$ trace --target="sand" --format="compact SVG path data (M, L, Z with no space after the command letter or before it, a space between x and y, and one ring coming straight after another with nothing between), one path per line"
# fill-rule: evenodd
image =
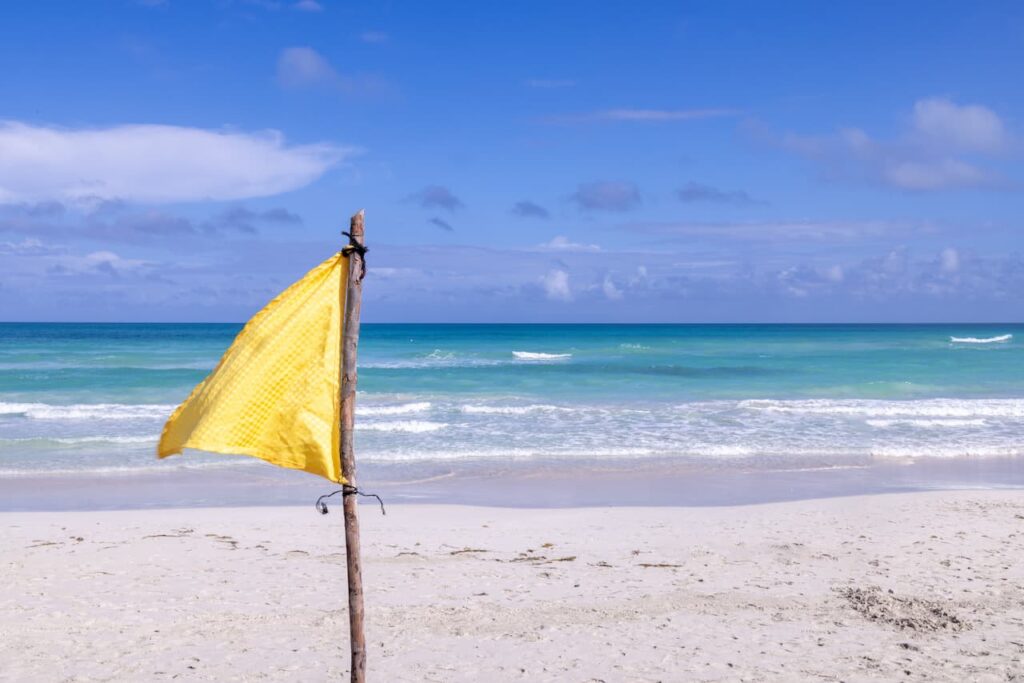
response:
M732 507L523 509L452 506L391 505L385 518L372 503L362 505L370 674L374 681L692 681L1024 680L1024 493L977 491L882 495ZM0 558L4 587L0 603L0 679L7 681L301 681L342 680L347 669L347 615L340 507L321 517L310 506L132 511L0 514Z

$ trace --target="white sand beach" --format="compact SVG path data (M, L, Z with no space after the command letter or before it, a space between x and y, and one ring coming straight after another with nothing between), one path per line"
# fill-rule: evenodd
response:
M1019 492L969 491L866 496L738 507L525 509L392 504L383 518L373 504L362 505L370 680L383 681L688 681L1024 680L1024 497ZM0 564L5 582L0 604L0 679L7 681L338 681L347 671L347 620L340 506L321 517L310 507L285 507L0 514Z

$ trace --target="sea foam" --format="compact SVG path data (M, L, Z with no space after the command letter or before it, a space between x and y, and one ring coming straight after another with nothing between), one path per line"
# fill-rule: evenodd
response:
M520 351L513 351L512 355L516 360L537 361L564 360L572 357L572 353L549 353Z
M879 428L902 427L931 428L982 427L989 425L987 421L981 418L967 419L950 418L942 419L918 419L908 418L906 419L869 419L865 422L870 426Z
M431 406L431 402L414 402L399 405L385 406L357 406L356 414L364 416L378 416L395 415L424 412L430 410Z
M1005 334L987 338L967 337L962 337L950 336L950 342L955 343L979 344L1002 343L1012 341L1013 335L1011 334Z
M551 412L558 411L573 412L575 409L545 404L535 404L520 406L498 406L469 404L461 406L461 411L468 414L518 415L526 414L536 412Z
M911 400L827 399L784 400L757 399L740 401L737 406L742 409L778 413L808 414L882 418L890 417L955 418L1024 418L1024 399L933 399Z
M357 430L361 430L387 432L398 432L421 433L433 432L441 430L449 426L445 423L432 422L426 421L406 420L404 421L380 422L365 422L356 424Z
M177 406L170 404L114 404L110 403L58 405L42 403L16 403L0 402L0 415L18 415L37 420L115 420L138 419L166 419Z

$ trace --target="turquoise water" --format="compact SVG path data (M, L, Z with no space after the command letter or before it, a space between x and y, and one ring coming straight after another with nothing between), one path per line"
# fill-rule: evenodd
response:
M599 468L606 460L663 459L721 467L832 467L894 459L1024 457L1024 325L535 325L364 325L361 342L357 443L360 462L395 468L433 463L482 467L510 462L559 462ZM233 324L0 324L0 477L170 471L174 469L248 467L249 459L196 454L157 462L152 454L163 420L215 364L241 326Z

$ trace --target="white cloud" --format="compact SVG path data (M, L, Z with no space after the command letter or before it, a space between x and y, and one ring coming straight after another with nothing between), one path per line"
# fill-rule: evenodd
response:
M623 298L623 291L617 287L609 274L606 275L602 284L602 290L607 299L613 301L617 301Z
M0 254L30 255L34 255L54 253L60 250L43 244L40 240L33 238L25 238L18 242L0 242Z
M569 274L563 270L554 269L542 277L542 283L547 297L552 300L567 302L573 299L572 293L569 284Z
M116 253L104 250L89 253L84 255L68 254L54 257L48 260L50 267L47 272L51 274L65 275L80 274L104 274L110 276L117 276L140 271L155 265L145 260L125 258Z
M292 5L292 9L308 12L320 12L324 10L323 5L315 0L300 0Z
M960 257L958 251L952 248L945 248L940 255L940 262L942 271L948 273L956 273L960 268Z
M997 113L981 105L959 105L945 98L927 98L915 102L908 129L892 140L876 139L859 128L845 128L827 136L785 135L779 140L783 147L818 164L824 176L831 178L878 183L901 189L917 191L933 191L945 189L1007 186L997 172L984 166L985 157L991 158L1011 151L1016 144Z
M593 244L585 244L572 242L566 236L556 236L548 242L538 245L538 248L542 250L576 252L597 252L601 251L600 246Z
M966 187L982 185L989 179L986 172L969 163L951 158L925 161L893 160L882 164L882 176L888 183L901 188L913 190L934 190L952 187Z
M914 128L922 135L927 136L934 143L966 151L981 152L1000 152L1008 145L1008 137L1001 118L991 110L981 105L959 105L945 98L929 98L915 103L913 117Z
M389 42L390 38L387 33L380 31L369 30L361 33L359 37L362 42L369 44L383 44Z
M36 126L18 122L0 122L0 204L57 200L77 203L113 200L154 203L241 199L276 195L310 184L355 150L327 144L288 146L279 132L246 133L160 125L131 125L92 129L70 129Z

